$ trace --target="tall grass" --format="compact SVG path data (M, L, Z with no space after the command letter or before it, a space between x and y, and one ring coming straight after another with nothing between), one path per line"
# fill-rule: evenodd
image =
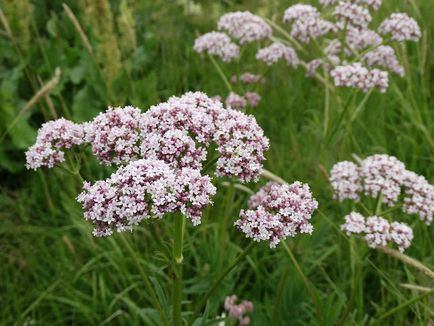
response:
M201 90L213 95L227 92L210 60L204 60L192 50L193 39L199 34L211 30L217 17L224 12L245 9L279 19L281 12L294 1L207 1L194 3L190 1L120 1L99 1L109 5L111 17L105 30L117 43L96 36L99 32L77 1L64 1L79 22L84 34L80 33L61 1L32 0L25 29L14 29L9 8L11 1L1 0L0 5L12 35L2 20L0 40L0 134L7 133L0 146L0 325L155 325L161 323L158 305L169 320L171 315L171 237L175 224L172 218L140 226L132 233L118 234L106 239L95 239L75 199L82 182L58 169L36 173L25 171L23 150L33 142L36 128L44 121L51 118L50 101L57 115L80 121L89 119L109 105L134 104L143 109L187 90ZM434 181L434 117L431 80L434 61L432 54L434 23L431 17L434 6L430 1L385 1L380 11L381 18L394 11L405 10L417 19L425 33L421 42L409 45L399 54L405 65L407 76L401 80L394 78L386 94L372 94L349 130L338 128L336 140L324 145L323 138L325 90L319 82L305 78L303 70L272 69L267 72L261 104L253 113L271 141L265 167L288 181L298 180L309 183L320 204L320 212L312 217L315 230L312 236L301 236L274 250L262 245L255 246L241 265L228 275L207 302L204 314L211 320L221 313L224 296L234 294L254 302L253 325L363 325L371 323L382 325L427 325L434 320L433 282L425 274L379 251L369 250L363 242L346 237L338 227L346 210L332 199L327 173L332 164L356 154L363 157L373 153L386 153L396 156L412 170ZM184 246L184 311L190 311L222 271L250 243L231 226L248 199L248 193L220 184L213 206L205 211L202 224L197 228L186 223ZM403 215L398 217L413 227L415 238L407 254L433 268L433 228ZM62 71L59 83L14 124L14 120L44 84L53 78L56 66ZM89 40L93 52L103 46L116 46L121 54L109 58L117 61L108 67L90 51L83 35ZM83 171L86 179L95 180L107 176L110 170L103 170L90 158ZM226 69L255 70L257 65L253 59ZM136 42L126 55L124 44L132 37L131 27L135 32ZM255 191L263 183L247 185ZM330 126L337 119L330 116ZM118 51L104 50L107 55Z

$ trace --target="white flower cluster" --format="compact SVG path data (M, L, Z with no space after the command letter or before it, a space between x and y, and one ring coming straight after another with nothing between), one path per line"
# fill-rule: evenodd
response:
M84 141L84 136L83 125L77 124L63 118L47 122L42 125L38 132L35 144L30 147L26 152L26 168L35 170L42 167L52 168L56 165L65 161L64 152L60 149L68 149L75 145L81 145Z
M271 248L273 248L282 240L289 236L293 237L300 233L306 233L311 234L313 230L313 226L309 223L310 218L314 211L318 207L318 203L313 196L308 185L297 181L290 185L283 185L272 182L270 182L262 188L256 194L252 196L249 202L249 210L241 210L240 217L235 223L236 227L246 235L246 237L251 238L255 241L268 241Z
M247 11L239 11L226 14L219 18L218 25L218 29L227 31L231 36L239 40L240 44L242 44L260 40L271 37L272 31L271 27L261 18Z
M342 28L354 27L355 28L362 29L367 28L368 24L372 21L372 17L370 14L368 9L353 3L349 2L345 2L341 1L335 8L333 14Z
M253 302L244 300L237 304L238 299L239 298L235 295L225 297L224 308L228 315L230 319L238 320L240 326L246 326L250 325L250 318L246 314L253 312Z
M379 246L387 246L389 241L393 241L398 247L399 251L403 252L410 246L414 236L411 227L404 223L394 222L390 223L384 218L377 216L370 216L366 220L364 216L356 212L352 212L345 217L345 223L341 225L341 229L348 235L356 234L363 236L371 248L375 248Z
M299 63L298 57L294 49L288 46L282 44L282 43L275 42L270 45L266 47L259 50L256 55L257 59L264 62L268 65L272 65L282 58L286 61L289 66L297 67Z
M336 86L341 87L347 87L360 89L365 92L373 88L378 88L381 92L385 92L388 86L388 72L377 69L369 69L365 67L360 63L356 61L356 63L344 65L336 66L330 73L333 79Z
M219 57L225 62L229 62L239 57L240 53L239 46L232 42L228 35L220 32L209 32L199 37L195 40L194 49L196 52L201 53L205 52L210 55L214 55Z
M400 42L407 41L418 41L421 36L421 31L419 26L416 21L405 13L393 13L390 17L382 22L378 29L380 33L385 35L390 34L392 40Z
M363 61L365 61L368 67L372 67L376 66L385 68L403 77L405 75L405 71L403 67L399 63L394 50L392 47L385 45L381 45L376 48L366 53L362 58Z
M334 193L334 197L340 201L347 199L359 202L361 193L373 198L379 198L380 194L382 203L392 206L396 206L402 193L404 193L402 211L407 214L416 214L428 225L432 223L434 211L434 186L429 183L426 178L410 171L406 170L405 165L396 158L392 156L381 154L376 154L366 158L361 162L360 166L353 163L345 161L337 163L333 166L330 172L330 180Z
M121 232L129 229L144 219L152 217L161 218L164 214L179 211L189 218L195 226L200 223L202 209L211 203L210 196L215 195L215 189L208 176L201 176L199 170L189 169L175 170L162 161L151 159L142 159L131 163L119 169L106 180L98 181L92 185L86 181L83 187L83 191L76 199L83 204L85 218L95 223L94 236L110 236L114 230Z

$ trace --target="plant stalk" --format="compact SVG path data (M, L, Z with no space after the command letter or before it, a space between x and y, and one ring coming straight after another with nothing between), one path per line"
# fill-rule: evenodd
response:
M175 215L175 222L174 239L173 248L174 269L173 292L173 325L178 326L182 326L182 286L183 288L182 279L182 274L183 272L182 267L183 257L182 253L183 247L184 225L185 220L182 215Z

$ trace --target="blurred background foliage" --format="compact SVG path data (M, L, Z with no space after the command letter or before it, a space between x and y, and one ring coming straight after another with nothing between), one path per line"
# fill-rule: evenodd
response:
M167 258L170 221L144 226L132 234L117 235L105 240L91 238L90 228L74 198L81 189L81 182L56 169L52 171L26 171L24 152L34 142L37 130L44 121L62 117L78 122L89 120L109 106L133 105L143 109L189 90L202 90L210 95L225 94L225 87L209 61L193 52L192 46L196 36L214 29L219 16L228 11L247 10L280 21L284 10L296 1L248 0L240 1L138 0L0 0L0 266L0 325L23 324L47 325L158 324L156 312L149 308L149 294L144 292L138 271L143 268L150 276L163 305L170 294L165 277L169 265ZM218 313L224 296L234 293L255 303L254 325L274 324L283 325L320 324L366 324L368 316L378 316L420 294L401 288L399 282L433 286L423 276L380 254L360 248L357 254L350 253L348 241L335 227L347 210L332 202L326 171L337 161L351 158L352 153L364 156L374 153L386 153L397 156L410 169L424 175L433 183L434 142L432 84L434 57L432 33L434 2L422 0L385 1L379 12L377 22L396 11L405 11L416 18L424 31L422 40L398 50L408 75L403 80L394 77L388 93L372 95L358 120L334 142L325 146L321 138L322 114L324 91L320 83L305 77L303 69L289 70L283 64L267 71L267 82L260 91L263 98L259 107L252 112L271 140L266 167L289 181L300 180L311 185L327 218L316 215L313 221L316 230L312 237L301 237L293 241L294 252L321 299L321 312L316 312L303 284L283 250L270 250L263 245L254 251L243 267L231 275L210 303L208 312L211 318ZM213 207L206 210L203 224L197 228L189 227L186 250L186 293L190 299L197 297L246 242L231 226L247 199L246 194L234 193L221 186ZM428 297L397 311L388 322L399 325L426 325L433 320L433 300ZM434 232L414 219L402 216L415 230L416 241L409 254L434 267L432 248ZM224 67L229 77L234 71L262 71L253 57ZM106 176L110 172L89 159L85 173L86 178L93 180ZM352 261L350 269L349 255L357 255ZM126 250L130 245L137 257Z

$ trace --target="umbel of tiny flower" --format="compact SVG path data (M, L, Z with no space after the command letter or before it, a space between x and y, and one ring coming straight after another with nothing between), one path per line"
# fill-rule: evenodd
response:
M358 202L362 193L366 196L374 198L381 198L382 202L392 207L396 205L402 193L403 200L402 209L404 213L418 215L420 219L429 225L432 222L434 210L434 186L429 183L426 178L415 173L407 170L404 164L395 157L383 154L378 154L367 157L358 164L351 162L345 161L337 163L332 167L330 174L330 180L334 193L334 198L340 201L348 199Z
M260 189L256 194L252 196L249 202L249 210L241 210L239 219L235 222L235 226L249 238L251 238L255 241L265 241L269 242L270 247L274 248L277 244L288 236L293 237L300 233L312 234L313 228L309 221L314 211L318 206L318 203L313 196L308 185L297 181L289 185L270 182Z
M229 108L225 109L221 103L200 92L189 92L180 97L172 97L166 102L152 107L145 113L134 107L110 108L105 112L100 114L90 122L79 125L63 119L47 123L41 128L35 145L30 148L26 154L28 168L52 167L64 161L63 149L67 149L75 145L86 144L91 145L93 153L102 164L125 165L132 161L144 158L151 158L162 160L173 168L185 168L202 169L202 163L207 157L207 148L212 143L216 143L219 156L216 164L218 176L232 176L240 178L243 182L257 179L261 170L265 152L269 146L269 142L254 117ZM254 102L259 99L253 97L247 100Z
M175 170L163 161L152 159L141 159L130 163L126 166L121 167L106 180L98 181L92 184L86 182L83 187L83 191L77 198L78 202L82 203L85 218L95 223L94 236L110 236L114 231L121 232L129 229L144 219L155 218L162 218L164 214L169 213L180 212L190 219L194 225L199 224L201 219L201 209L212 203L210 197L215 194L215 189L208 176L202 176L198 170L187 168Z
M238 320L240 326L246 326L250 324L250 318L246 314L253 312L253 303L249 301L245 300L237 304L238 299L239 298L235 295L225 297L224 308L230 319Z
M384 218L377 216L371 216L367 218L356 212L352 212L345 217L345 223L341 224L341 229L348 235L356 234L364 237L370 247L373 248L380 246L385 247L390 241L397 245L400 252L404 252L411 244L413 237L413 231L407 224L394 221L395 222L390 223Z

